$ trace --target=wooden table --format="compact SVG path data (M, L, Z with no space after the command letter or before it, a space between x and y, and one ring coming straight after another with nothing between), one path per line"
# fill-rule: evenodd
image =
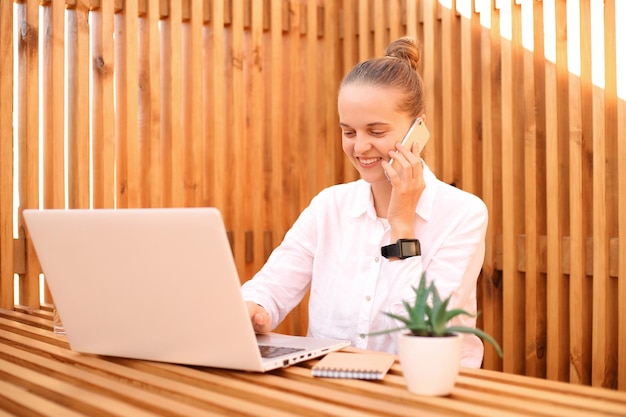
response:
M65 337L52 333L51 312L44 310L30 310L18 307L15 311L0 309L0 416L80 416L215 416L219 415L242 416L394 416L399 415L440 416L588 416L603 415L626 416L626 393L483 370L462 370L452 394L447 397L421 397L407 392L400 366L396 362L383 381L313 378L310 371L316 360L265 374L193 367L136 360L78 354L69 350Z

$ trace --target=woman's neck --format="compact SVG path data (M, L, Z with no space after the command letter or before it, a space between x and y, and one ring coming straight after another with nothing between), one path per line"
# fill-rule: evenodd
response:
M371 183L371 188L374 204L375 210L378 217L383 218L387 218L387 213L390 200L391 196L392 187L389 182L386 181L384 182Z

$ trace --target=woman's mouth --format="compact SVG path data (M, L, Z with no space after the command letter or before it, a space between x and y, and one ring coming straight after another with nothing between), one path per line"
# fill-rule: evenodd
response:
M357 159L362 166L370 166L375 164L382 159L378 157L371 158L367 158L357 157Z

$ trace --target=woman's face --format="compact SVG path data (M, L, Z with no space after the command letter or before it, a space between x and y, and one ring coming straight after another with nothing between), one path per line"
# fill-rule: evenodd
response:
M402 97L398 90L386 87L356 84L350 84L341 88L338 98L339 123L342 130L342 144L343 150L366 182L373 183L383 181L388 182L380 161L384 160L389 161L389 151L395 148L395 144L401 141L413 121L407 113L400 113L396 110L398 101Z

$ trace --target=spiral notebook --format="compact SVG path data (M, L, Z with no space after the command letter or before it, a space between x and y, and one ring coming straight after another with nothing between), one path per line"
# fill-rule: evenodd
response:
M383 353L360 353L338 352L331 352L321 359L312 369L312 375L316 377L364 379L373 380L382 380L391 367L395 360L395 355Z

